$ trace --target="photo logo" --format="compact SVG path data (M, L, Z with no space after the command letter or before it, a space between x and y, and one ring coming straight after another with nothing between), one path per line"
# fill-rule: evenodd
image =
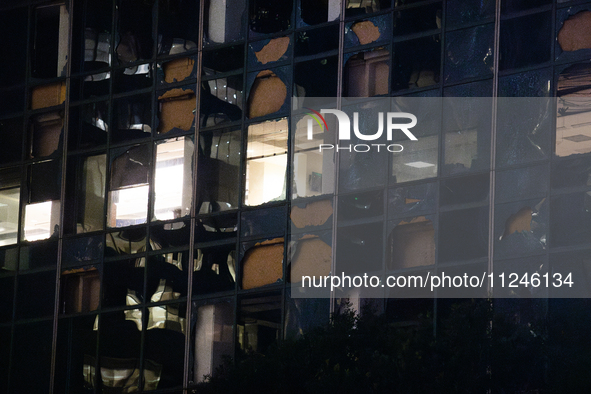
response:
M417 120L416 116L410 113L402 112L378 112L378 130L372 134L365 134L360 131L359 126L359 112L353 112L353 133L359 140L368 141L375 141L382 137L385 127L387 140L392 141L395 131L401 131L410 141L418 141L416 137L409 129L417 125ZM306 113L309 117L307 124L307 140L313 140L313 119L318 124L323 132L328 131L328 126L323 114L331 114L335 115L338 121L338 141L346 141L351 139L351 122L349 117L345 112L334 109L321 109L320 112L314 110L306 107L310 112ZM345 150L359 152L368 152L374 148L379 152L381 147L383 147L390 152L402 152L403 146L399 144L355 144L346 146L327 144L320 144L319 147L320 152L327 149ZM411 120L407 123L397 123L402 119Z

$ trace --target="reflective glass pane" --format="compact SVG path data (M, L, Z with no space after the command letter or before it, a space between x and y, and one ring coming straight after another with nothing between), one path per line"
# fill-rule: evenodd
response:
M192 197L192 169L194 145L192 140L187 137L178 137L180 138L165 141L156 145L155 191L154 214L155 219L160 220L165 220L187 216L190 212Z
M249 125L248 129L246 163L246 171L244 203L251 206L258 205L272 201L281 201L285 199L286 187L287 149L288 124L287 118Z

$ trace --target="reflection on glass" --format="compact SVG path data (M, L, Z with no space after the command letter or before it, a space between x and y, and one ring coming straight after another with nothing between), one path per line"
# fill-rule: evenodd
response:
M222 364L225 356L229 356L233 354L233 306L228 302L220 302L220 303L209 305L203 305L198 308L196 313L197 319L195 330L195 352L194 379L198 382L204 381L204 375L209 375L213 372L215 368Z
M24 239L28 241L33 241L46 239L53 235L57 236L59 223L60 207L60 201L49 201L25 205L25 212Z
M314 196L333 192L334 188L334 149L326 149L320 152L318 144L329 143L333 142L330 136L324 134L324 130L315 122L312 123L313 138L308 140L308 125L312 120L309 116L305 116L297 121L295 128L293 172L292 198ZM334 117L326 117L329 122L334 122ZM334 129L332 123L329 128Z
M285 199L286 187L287 147L288 126L287 119L283 118L279 120L260 123L249 126L248 131L246 174L244 201L246 205L253 206L272 201L280 201Z
M131 148L116 156L112 163L111 168L110 190L109 194L108 227L119 227L145 223L147 215L148 189L148 179L150 159L150 150L148 146L143 145Z
M432 265L435 263L435 232L432 219L424 216L420 216L409 219L405 219L395 223L395 226L390 233L388 240L387 259L387 269L397 269L421 266Z
M394 44L392 66L393 71L392 78L392 90L396 91L413 88L419 88L435 84L440 81L440 60L441 47L439 34L434 36L426 37L402 42Z
M14 187L16 188L11 188L0 190L0 246L13 244L17 242L18 216L20 196L20 187ZM1 177L3 184L5 179Z
M56 111L44 114L34 117L31 126L31 133L32 137L30 155L31 158L38 158L51 155L57 150L60 144L63 122L62 115Z
M191 203L192 171L193 142L190 138L184 137L180 137L157 144L156 151L155 190L154 217L158 220L165 220L182 217L189 214Z
M591 152L591 112L589 104L591 103L591 65L587 63L581 63L568 67L560 74L557 85L557 94L558 98L556 124L556 130L555 153L558 156L567 156Z
M210 0L205 2L204 30L207 42L214 43L223 43L237 40L243 37L242 18L245 7L245 0L232 0L214 1Z
M346 0L346 7L345 16L348 17L366 14L376 12L388 7L390 2L383 2L388 5L382 6L380 0Z
M234 288L236 273L236 253L234 243L227 245L222 245L215 247L196 249L194 264L193 285L194 283L194 293L199 294L208 293L226 290L230 290Z
M367 97L384 94L388 94L389 62L389 51L385 50L376 50L358 54L350 58L347 62L345 68L347 77L346 82L346 93L348 97Z
M106 170L106 154L88 157L84 161L81 180L78 185L79 201L79 208L77 214L77 233L81 233L99 230L103 230L103 210L105 194Z
M234 121L240 120L242 116L242 75L206 81L202 83L200 102L201 116L200 121L201 127L208 127L217 125L223 122Z
M274 294L268 296L242 299L240 303L240 308L237 326L238 341L238 345L241 350L245 352L251 351L258 353L265 353L267 349L278 341L281 327L281 313L282 299L279 294Z
M392 156L392 170L393 182L398 183L434 177L437 175L438 161L438 136L427 136L418 139L417 141L413 141L404 144L404 150Z
M240 130L229 131L225 130L216 130L214 131L200 133L198 176L197 186L198 190L198 201L197 208L201 214L237 208L239 197L238 189L241 145L241 134Z
M65 4L58 4L60 3L37 7L34 12L35 27L32 58L31 72L33 77L42 78L51 78L58 77L65 73L67 61L69 26L69 13Z
M82 269L66 270L61 273L62 299L60 307L63 314L76 313L93 311L98 309L100 297L100 275L98 271L95 267L86 267Z
M319 1L309 0L301 0L301 18L305 24L312 25L336 20L340 14L341 2L338 0Z

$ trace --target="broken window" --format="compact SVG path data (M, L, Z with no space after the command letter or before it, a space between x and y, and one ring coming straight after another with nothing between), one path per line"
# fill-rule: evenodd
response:
M444 166L442 170L445 175L469 171L489 169L490 165L490 136L492 103L490 99L473 97L468 99L450 98L444 100L443 121L445 133L444 150Z
M330 246L332 242L332 232L328 232L317 234L308 234L292 237L290 244L288 259L289 259L289 282L297 286L302 280L302 276L323 277L330 274L332 261L332 247Z
M246 353L251 352L262 354L266 352L269 347L277 343L281 338L281 329L282 299L280 293L265 295L254 297L244 298L240 300L239 305L237 328L237 340L239 349Z
M197 209L200 214L223 211L237 208L239 199L239 184L240 172L241 130L235 130L222 129L200 132L198 165L197 190L198 199Z
M63 125L63 119L61 114L57 112L50 112L34 117L31 122L30 132L31 134L31 143L30 158L39 158L51 155L58 150L61 142L62 129Z
M399 183L436 177L438 172L439 143L439 139L437 135L420 137L411 144L406 144L403 151L392 156L392 182Z
M286 207L284 206L246 211L241 214L241 236L244 237L260 236L265 235L269 236L276 235L280 236L284 234L285 221L286 217Z
M587 106L591 99L591 83L589 83L589 76L591 72L591 66L587 63L579 63L566 68L559 74L557 85L557 93L558 99L556 121L556 130L555 155L561 157L587 153L591 152L591 128L588 124L591 116Z
M236 75L223 78L205 81L201 84L200 111L200 124L202 128L208 127L212 127L224 122L234 122L242 119L243 83L242 75Z
M117 129L111 135L112 142L117 142L150 137L151 130L152 104L150 94L121 98L113 102L113 123Z
M548 174L548 165L543 165L528 167L505 171L497 171L496 176L496 193L495 198L496 202L506 202L520 200L535 197L541 197L546 196L550 181ZM587 179L587 175L585 173L585 183ZM553 178L551 179L556 179L561 177Z
M366 20L349 23L346 25L345 32L345 47L348 48L354 46L365 45L382 41L384 41L392 35L391 26L391 15L384 15Z
M103 235L97 235L93 236L63 239L63 248L62 267L73 267L98 261L102 258L105 243Z
M283 276L284 246L284 238L276 238L252 244L242 244L243 254L241 265L242 278L241 285L242 289L250 289L272 284L282 280Z
M284 61L288 59L288 52L290 48L291 41L289 36L287 37L281 37L259 41L249 43L249 66L256 66L262 64L264 65L270 63L280 61Z
M279 2L271 0L257 0L249 2L249 26L252 32L265 34L278 32L289 29L291 25L292 1L287 1Z
M184 87L166 91L160 94L158 98L159 109L158 118L159 123L158 128L159 135L160 134L176 131L189 131L194 127L196 103L195 90L188 87Z
M166 220L188 216L190 212L192 197L192 170L194 145L192 139L187 137L179 137L179 138L167 140L156 144L156 161L154 191L155 189L154 218L157 220Z
M61 299L60 312L66 314L87 312L97 310L99 306L100 296L100 272L93 266L62 271L60 280L61 284L60 288L62 293Z
M30 103L30 109L38 109L57 106L63 104L65 100L66 90L66 86L65 82L60 82L48 85L36 86L31 89L30 96L31 96Z
M404 216L410 214L418 214L435 213L437 190L438 188L436 183L425 183L420 185L394 188L389 190L388 195L388 206L389 218L397 216Z
M496 162L498 166L506 166L537 161L545 159L549 156L551 148L551 133L553 118L551 109L554 105L554 98L504 98L498 102L497 141L497 157Z
M433 221L433 217L427 216L418 216L416 217L399 220L391 223L392 228L388 236L387 257L387 269L394 270L405 268L434 265L435 263L435 231Z
M234 289L236 276L236 258L235 243L220 245L213 247L202 247L196 250L194 254L193 291L196 294L201 294L217 292Z
M65 75L65 70L67 62L69 27L69 12L64 4L57 4L38 6L34 11L34 28L32 40L31 69L32 76L36 78L53 78Z
M0 171L0 201L0 246L15 244L18 238L19 208L20 198L20 187L21 171L18 169L8 169Z
M158 64L158 72L159 82L162 84L168 84L183 81L187 79L194 79L196 75L196 69L195 60L190 57L184 57L176 59L170 61Z
M209 0L205 2L204 29L206 43L216 44L229 42L238 40L244 37L243 20L243 16L246 6L245 0L229 0L217 1Z
M393 48L392 71L392 90L396 91L431 86L439 83L440 79L441 50L440 35L431 36L395 43Z
M174 55L188 51L196 50L199 37L199 24L194 21L199 21L199 3L191 1L165 0L158 2L158 56Z
M330 219L333 214L333 205L331 200L320 200L307 203L293 204L291 206L290 219L292 227L292 232L297 231L294 229L306 229L304 228L323 226L321 227L332 226L332 221Z
M196 317L196 321L194 343L194 355L193 380L197 382L202 382L206 375L211 375L215 370L219 366L224 362L225 357L231 357L234 353L233 327L234 317L234 308L232 303L228 301L222 301L203 305L195 304L194 308Z
M313 138L312 140L308 139L308 128L312 119L308 114L301 117L292 117L295 127L293 160L292 197L294 199L332 193L334 190L334 154L334 150L330 149L326 149L320 152L318 148L319 144L330 144L334 143L334 136L329 134L327 130L322 126L315 122L311 123ZM331 124L329 127L333 130L336 125L334 117L328 117L327 122Z
M60 183L61 165L59 161L55 160L30 165L28 169L29 180L28 185L28 200L24 210L25 219L23 229L23 238L28 241L34 241L48 238L51 236L57 236L59 232L60 202Z
M495 206L495 258L507 258L521 256L530 254L541 253L546 249L548 234L548 206L547 199L539 199L506 204L500 204Z
M446 35L446 56L444 66L445 71L444 80L445 83L452 83L467 79L476 78L482 78L493 75L493 56L494 24L490 24L459 31L449 32Z
M446 24L447 28L460 26L461 25L482 21L494 18L495 8L495 3L490 1L478 2L465 2L461 0L448 0L446 3Z
M123 148L123 152L117 150L113 151L110 173L109 201L107 223L109 227L120 227L138 224L145 223L147 218L149 181L149 170L151 159L151 150L148 145L140 145L127 149Z
M244 201L245 205L253 206L273 201L281 201L285 199L286 195L287 142L288 132L288 125L287 118L254 124L248 127L246 163L246 172Z
M287 109L286 103L287 93L287 86L286 81L288 76L286 67L275 71L265 70L255 74L253 73L249 75L249 82L250 86L248 96L248 118L252 119L256 117L263 116Z
M0 135L2 135L2 143L0 146L0 164L8 163L20 160L22 153L23 120L20 116L19 118L0 120Z
M389 59L390 55L388 50L374 50L376 51L363 52L353 56L348 59L345 66L345 89L347 97L369 97L379 95L388 94L388 83L390 71L389 66Z

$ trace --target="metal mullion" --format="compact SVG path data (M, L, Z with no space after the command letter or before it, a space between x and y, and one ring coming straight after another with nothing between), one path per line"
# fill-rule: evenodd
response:
M70 107L71 74L72 56L73 20L74 20L73 5L74 0L68 0L69 15L67 59L68 58L66 69L66 94L64 106L64 114L62 140L60 202L60 218L59 220L57 261L55 281L54 307L53 320L53 330L50 375L50 382L49 393L52 394L54 390L55 378L57 343L59 316L61 271L63 252L63 244L66 194L67 159L68 147L68 139Z
M341 11L339 17L339 34L337 76L337 89L336 106L339 111L342 107L342 101L344 78L345 27L345 22L346 0L341 0ZM333 171L335 181L332 199L333 209L331 248L331 273L336 273L336 257L337 239L338 217L338 199L339 183L340 157L338 151L334 153L334 167ZM335 306L336 300L334 291L331 290L330 295L329 311L331 315L335 312Z
M496 0L495 13L494 47L493 60L493 93L491 127L490 168L489 199L489 219L488 254L488 271L493 273L494 265L494 249L495 237L494 233L495 219L495 202L496 174L496 163L497 119L498 105L499 65L500 41L501 5L501 0ZM488 283L488 293L491 294L492 288Z
M198 172L200 120L200 112L202 61L204 33L203 35L204 18L205 0L201 0L199 6L199 15L198 19L199 26L196 78L195 98L196 102L195 117L195 126L193 136L194 140L194 144L192 174L192 196L190 214L190 228L187 273L187 286L186 309L185 319L186 329L184 351L183 393L188 394L189 378L191 371L190 361L191 349L192 317L192 298L194 263L195 235L197 202Z

